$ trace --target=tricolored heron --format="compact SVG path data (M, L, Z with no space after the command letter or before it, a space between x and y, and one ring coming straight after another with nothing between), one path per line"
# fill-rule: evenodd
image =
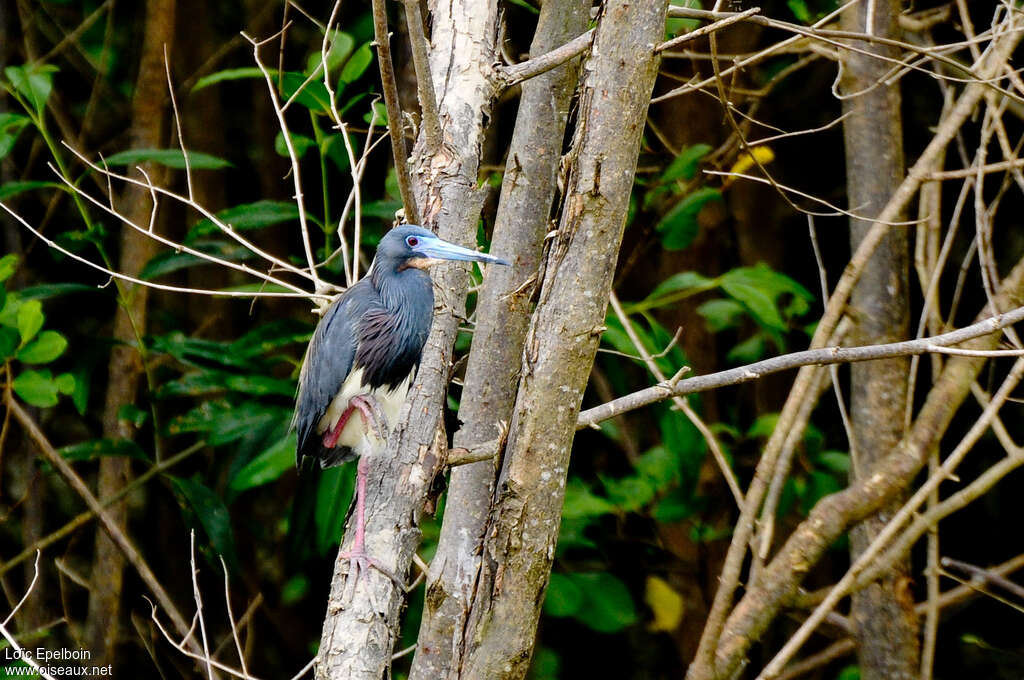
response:
M306 455L318 460L323 468L338 465L359 456L356 490L356 534L352 550L339 556L351 560L355 578L370 565L388 573L367 556L364 543L365 529L364 521L366 470L363 454L372 445L371 438L383 439L394 423L419 364L432 319L434 299L428 268L444 259L509 264L499 258L455 245L416 225L405 225L392 229L381 239L368 274L341 294L326 311L312 337L301 369L293 423L298 432L297 463Z

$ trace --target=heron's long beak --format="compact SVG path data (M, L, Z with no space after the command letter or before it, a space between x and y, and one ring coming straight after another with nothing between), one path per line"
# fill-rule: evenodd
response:
M429 258L443 260L475 261L506 265L511 263L495 256L473 250L436 238L422 241L420 246L415 250Z

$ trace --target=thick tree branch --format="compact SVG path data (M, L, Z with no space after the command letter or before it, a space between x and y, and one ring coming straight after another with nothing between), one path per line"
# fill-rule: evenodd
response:
M465 425L454 435L454 446L491 453L490 459L452 470L439 545L427 576L427 592L416 654L410 674L411 680L433 680L457 675L461 660L466 623L481 561L481 549L500 459L493 456L505 446L505 435L495 439L495 423L510 422L518 384L518 373L531 310L530 294L521 289L537 273L556 189L567 116L579 69L576 60L523 83L521 100L507 160L491 247L512 263L510 267L492 268L478 295L477 320L460 403L459 417ZM589 17L589 0L549 0L542 5L531 53L543 53L583 30Z
M624 226L640 143L658 63L654 49L664 30L666 2L649 0L645 2L615 1L604 4L589 57L581 71L585 75L580 98L580 117L569 158L570 166L560 223L546 254L540 295L525 342L521 380L504 461L488 523L481 567L464 640L465 652L460 678L519 679L526 675L534 645L541 604L550 573L561 516L569 458L579 407L597 351Z
M425 153L426 140L422 130L414 151L417 204L423 226L435 229L445 239L460 243L474 243L481 201L476 185L483 133L483 121L495 91L488 77L497 33L497 1L455 0L432 8L432 82L446 84L437 97L444 142L435 153ZM419 524L434 478L444 465L445 433L438 425L450 372L452 351L459 320L463 316L468 285L466 266L453 264L434 267L436 314L417 375L386 446L367 460L369 470L366 503L366 547L371 556L393 574L403 575L408 572L420 540ZM320 680L358 679L379 680L390 664L405 592L376 570L360 581L350 602L344 599L348 583L347 564L336 564L315 675ZM353 538L347 530L342 550L349 550Z

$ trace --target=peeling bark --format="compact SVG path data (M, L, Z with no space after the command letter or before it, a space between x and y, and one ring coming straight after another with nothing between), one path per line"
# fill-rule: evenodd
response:
M591 54L583 66L584 77L579 122L570 157L571 163L559 229L546 254L540 298L526 339L520 386L495 502L488 522L481 571L469 617L459 678L521 678L526 675L533 649L543 595L548 582L561 515L569 456L578 412L600 338L622 235L646 114L659 60L653 50L663 34L667 3L656 0L640 2L610 2L602 10Z
M844 55L844 94L863 93L843 100L848 204L860 214L878 215L905 175L899 85L874 86L886 76L891 64L864 52L871 52L895 60L900 52L891 46L865 43L863 52L849 52ZM903 560L879 581L853 595L851 613L862 677L866 680L909 680L917 677L919 650L909 560ZM851 365L851 418L853 430L851 481L869 476L902 439L910 359L903 357ZM850 300L854 322L850 341L857 346L906 340L909 328L908 235L903 228L888 231L862 274ZM899 36L898 20L902 3L898 0L887 0L871 6L863 3L842 15L843 29L894 38ZM904 496L900 493L878 512L854 527L851 533L851 555L854 560L884 527ZM851 220L851 246L854 251L873 225L869 220ZM866 27L871 15L875 25Z
M516 394L523 344L530 316L531 278L537 271L554 197L569 104L578 75L577 60L523 83L516 125L508 157L491 248L514 265L492 269L479 295L472 350L468 362L459 415L464 424L455 436L454 446L469 448L495 438L497 422L509 422ZM480 548L495 485L496 459L453 468L439 544L427 580L427 593L416 653L410 675L411 680L428 680L456 676L461 663L462 642L471 598L480 564ZM530 54L537 57L585 31L590 3L577 0L552 0L543 4Z
M440 151L428 155L422 134L410 159L418 206L424 226L435 229L443 238L458 243L473 244L483 195L476 187L484 122L495 90L491 73L497 30L497 3L463 0L432 6L431 71L436 88L443 140ZM370 456L366 504L366 546L370 555L389 571L402 577L407 573L421 538L419 524L432 482L445 462L445 432L438 426L450 372L452 350L459 317L463 316L468 283L466 265L444 264L435 269L436 314L418 373L387 444ZM349 565L339 561L333 578L315 674L317 679L379 679L389 667L405 593L388 577L373 569L361 578L350 601L344 601ZM352 532L346 531L342 552L351 548Z

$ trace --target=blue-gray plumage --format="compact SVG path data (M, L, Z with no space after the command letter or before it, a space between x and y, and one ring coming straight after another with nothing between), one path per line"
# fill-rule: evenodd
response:
M341 294L328 309L313 334L301 372L293 424L298 433L297 459L311 455L325 468L355 458L373 420L385 420L377 425L390 429L416 371L432 320L434 297L428 267L442 260L466 260L507 264L498 258L451 244L418 225L403 225L388 232L381 240L368 275Z

